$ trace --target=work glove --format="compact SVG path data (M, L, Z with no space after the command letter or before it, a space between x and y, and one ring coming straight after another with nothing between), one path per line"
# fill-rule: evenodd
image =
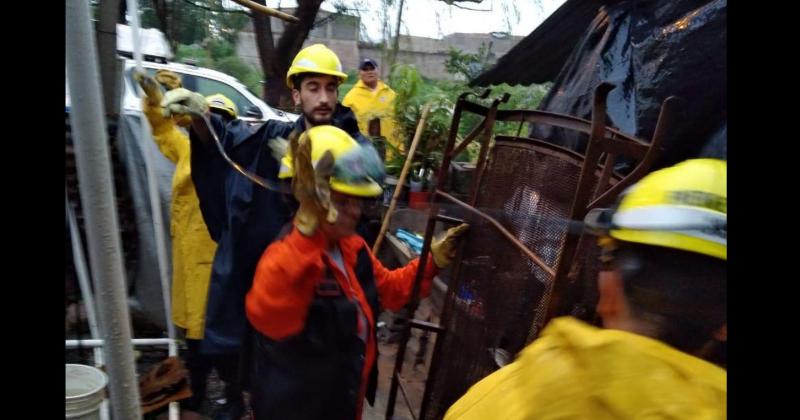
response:
M333 173L334 159L330 151L325 153L315 166L311 163L311 143L307 136L299 135L292 133L289 142L292 151L294 174L292 181L293 194L299 203L299 207L294 219L294 224L301 233L307 236L312 236L315 232L321 219L325 219L329 223L335 223L338 217L338 213L335 207L330 202L330 177Z
M148 119L152 122L164 116L160 109L161 103L163 99L163 95L161 90L158 85L158 75L154 78L144 73L138 72L134 72L134 78L139 84L144 92L143 103L143 111L148 115ZM191 117L187 115L175 115L173 118L174 123L181 127L188 127L191 123ZM164 69L165 74L170 73L175 74ZM180 83L179 76L175 75L178 79L178 83Z
M168 91L179 88L183 88L181 76L169 70L165 69L161 69L156 72L155 76L155 80L159 83Z
M469 227L467 223L463 223L458 226L449 229L442 235L432 241L431 248L431 252L436 266L442 269L450 265L455 257L457 240Z
M173 115L194 115L203 116L209 109L205 99L202 95L184 88L179 88L168 91L164 96L161 105L164 109L163 112L165 117L169 117Z
M144 73L136 71L134 74L134 78L141 87L144 92L148 105L152 107L159 106L163 98L163 96L156 80Z

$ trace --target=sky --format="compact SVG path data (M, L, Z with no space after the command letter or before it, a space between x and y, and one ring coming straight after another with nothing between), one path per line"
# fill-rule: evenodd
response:
M566 1L564 0L484 0L480 4L467 1L458 3L460 6L487 11L474 11L461 9L455 6L451 6L440 0L405 0L401 29L400 34L424 37L437 38L456 32L473 33L508 32L514 35L525 36L529 34L554 11ZM363 34L372 42L382 39L382 0L336 0L340 3L358 8L364 28ZM275 8L280 7L292 7L296 5L296 1L284 0L267 0L267 6ZM398 0L394 0L395 5L389 12L391 27L396 20ZM325 0L322 5L322 10L335 11L334 1Z

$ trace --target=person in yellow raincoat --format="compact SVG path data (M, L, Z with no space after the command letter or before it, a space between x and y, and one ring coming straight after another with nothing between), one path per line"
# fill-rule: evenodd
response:
M358 121L359 128L362 133L370 133L369 121L376 118L380 120L380 134L398 151L403 152L405 148L403 138L395 119L394 104L396 93L386 84L378 78L378 66L376 61L366 57L359 66L359 79L353 87L345 96L342 103L353 111ZM390 159L394 154L392 148L386 147L386 160Z
M725 419L727 415L727 370L698 357L711 341L726 339L727 209L726 162L714 159L693 159L650 174L623 195L617 208L593 211L587 216L586 226L600 236L602 270L598 277L599 295L597 310L605 328L597 328L571 317L556 318L546 326L540 337L520 352L516 360L478 382L446 411L445 420L484 419Z
M193 395L189 400L184 400L181 404L185 410L198 411L205 397L206 379L212 367L216 367L223 381L236 372L235 360L230 363L200 354L199 343L203 339L206 307L212 263L217 245L211 238L202 216L197 195L192 181L190 165L190 142L187 134L178 128L190 125L191 119L185 116L164 117L161 106L162 94L158 84L169 90L181 87L180 76L167 70L159 70L154 79L140 74L135 75L145 93L142 101L143 111L151 126L153 139L163 155L176 164L172 185L170 232L172 240L172 322L184 330L188 348L185 356ZM209 108L230 121L237 117L236 105L224 95L216 94L206 98Z

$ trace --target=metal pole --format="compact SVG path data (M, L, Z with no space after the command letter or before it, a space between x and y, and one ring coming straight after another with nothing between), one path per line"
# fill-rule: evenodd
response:
M80 346L85 347L100 347L104 346L104 340L100 339L89 339L79 340L71 339L69 340L65 340L65 344L66 348L76 348ZM166 338L154 338L152 339L132 339L130 343L134 346L161 346L165 345L172 346L173 340Z
M66 62L69 76L68 82L72 103L70 117L74 135L75 154L82 206L87 221L86 226L91 268L97 294L99 322L106 344L104 348L107 370L110 380L108 385L114 419L140 420L141 416L139 392L131 343L131 329L126 292L121 248L115 204L110 159L100 87L96 48L88 0L68 0L66 4L65 23Z
M94 300L89 271L86 265L82 242L75 215L69 200L65 197L66 210L68 218L76 275L78 279L84 306L87 316L92 339L96 339L100 338L100 331L98 325ZM102 349L94 348L95 364L99 366L103 366Z
M174 340L176 336L175 326L172 321L171 298L171 287L167 267L167 255L163 218L161 211L161 202L154 167L154 162L156 151L151 147L145 147L144 155L153 223L157 256L165 314L165 323L167 328L169 340L169 356L177 356L177 346ZM142 65L142 56L140 40L140 30L138 0L127 0L127 7L131 20L131 29L133 41L133 53L137 71L144 72ZM147 120L143 117L140 122L140 139L146 139L151 138ZM169 403L169 420L177 420L179 416L179 408L177 402Z

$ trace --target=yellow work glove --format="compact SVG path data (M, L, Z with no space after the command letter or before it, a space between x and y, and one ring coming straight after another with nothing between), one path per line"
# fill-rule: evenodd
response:
M163 98L163 96L156 80L146 74L136 71L138 72L134 72L134 78L139 84L143 90L148 104L152 107L159 106Z
M295 173L292 181L293 193L299 203L299 207L294 220L294 224L301 233L307 236L312 236L315 232L321 219L325 219L329 223L335 223L338 215L337 210L330 204L330 194L329 179L332 172L334 159L330 152L326 152L314 168L311 159L311 144L307 136L299 136L294 132L289 141L292 152Z
M431 253L437 267L444 268L450 265L455 256L457 240L469 227L467 223L463 223L458 226L449 229L442 235L432 241L431 248Z
M161 105L164 109L164 116L167 117L174 115L196 115L201 116L208 112L208 106L204 97L197 93L184 88L179 88L168 91L164 96Z
M155 76L155 80L163 86L168 91L179 88L183 88L181 76L169 70L161 69L156 72Z

